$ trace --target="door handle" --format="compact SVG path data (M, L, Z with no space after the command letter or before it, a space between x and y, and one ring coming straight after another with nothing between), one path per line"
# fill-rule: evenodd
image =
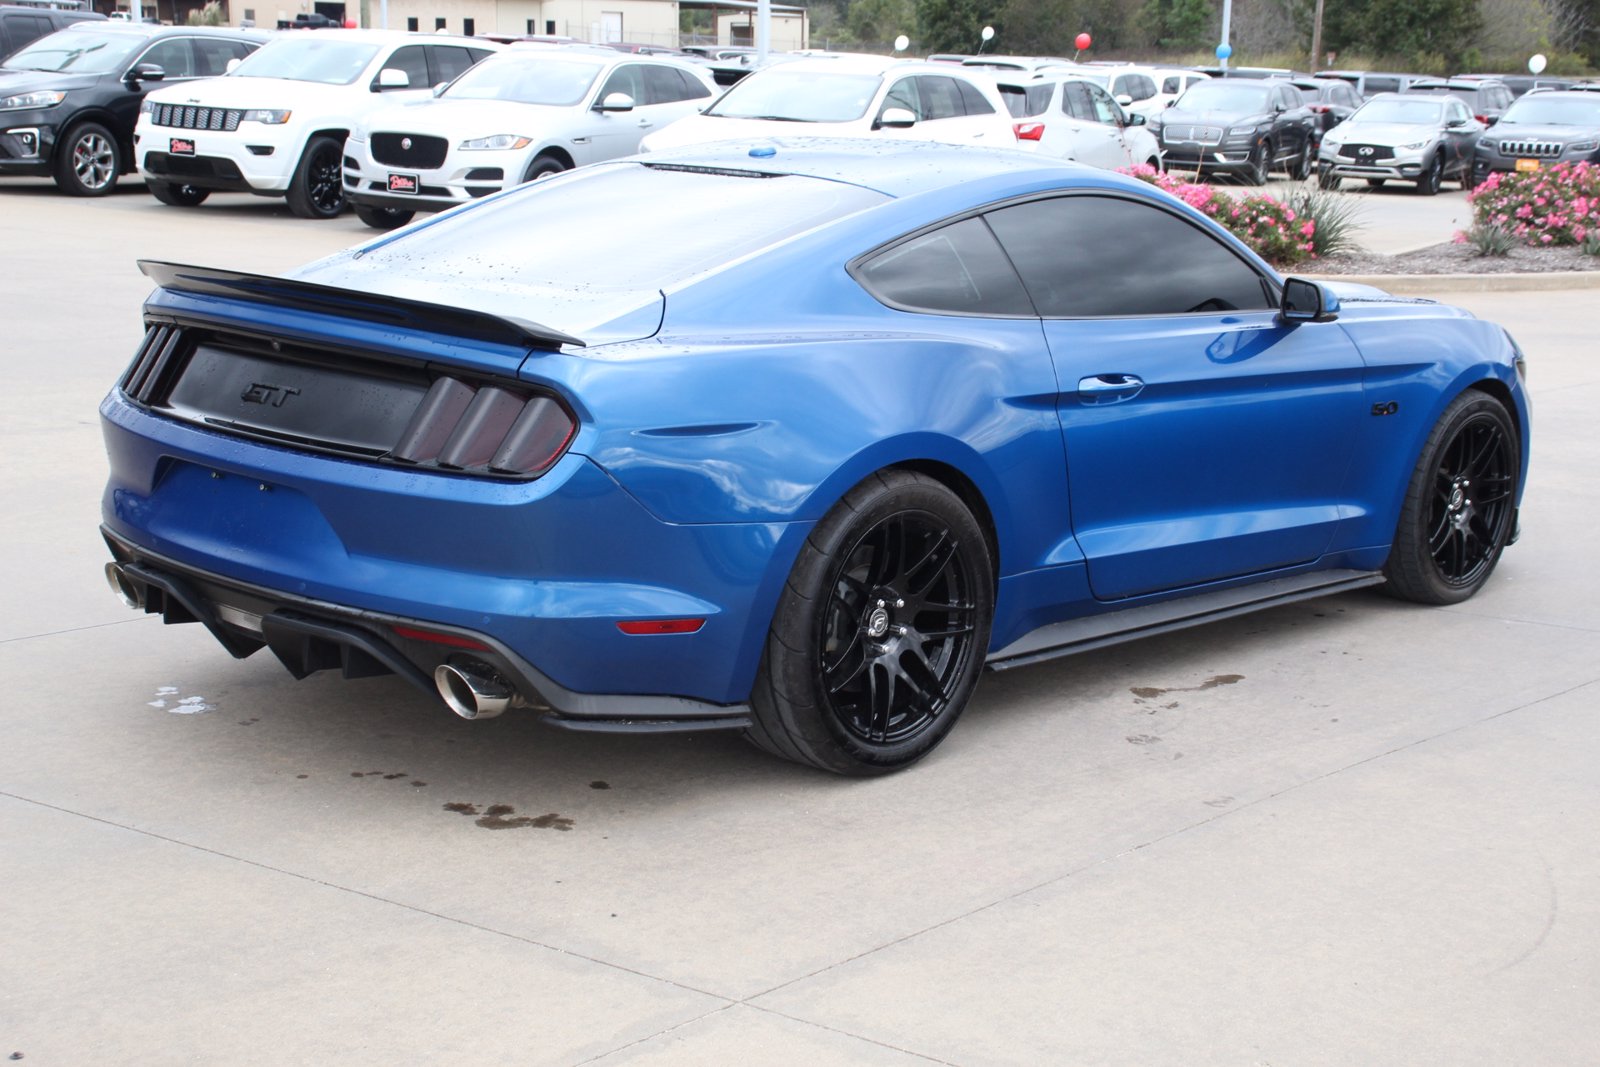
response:
M1112 403L1130 399L1142 390L1145 384L1142 379L1133 375L1112 373L1080 378L1078 390L1080 398L1091 403Z

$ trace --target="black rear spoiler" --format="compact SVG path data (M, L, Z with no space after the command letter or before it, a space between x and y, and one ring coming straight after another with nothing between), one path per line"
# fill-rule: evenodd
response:
M415 331L443 333L493 343L556 349L564 345L585 346L584 340L537 323L438 304L284 278L150 260L138 260L140 271L165 290L228 297L274 306L331 313L350 318Z

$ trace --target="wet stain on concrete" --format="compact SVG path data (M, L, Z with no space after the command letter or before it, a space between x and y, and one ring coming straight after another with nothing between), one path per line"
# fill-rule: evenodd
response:
M1233 803L1234 799L1232 796L1223 796L1204 801L1207 806L1211 806L1215 808L1223 808Z
M476 826L494 830L530 828L531 829L550 829L565 832L573 828L574 820L555 813L548 813L538 816L516 816L514 806L504 804L493 804L482 809L481 816L475 820ZM480 815L478 806L470 803L454 802L443 805L444 810L467 816Z
M1125 737L1128 743L1141 746L1155 744L1161 742L1161 737L1147 734L1136 734Z
M1133 695L1142 699L1157 699L1169 693L1182 692L1197 692L1209 690L1221 686L1235 684L1245 679L1243 675L1235 674L1216 675L1193 687L1175 687L1169 688L1147 687L1134 687L1130 689ZM1175 703L1168 707L1177 707Z
M612 787L607 782L600 780L590 782L590 788L598 790L607 790Z

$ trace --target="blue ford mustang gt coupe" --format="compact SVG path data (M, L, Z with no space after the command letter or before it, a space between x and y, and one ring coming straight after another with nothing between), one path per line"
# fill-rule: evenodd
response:
M1515 535L1530 438L1522 353L1503 329L1445 305L1280 276L1210 221L1146 183L1032 156L948 146L782 140L701 148L591 166L477 202L276 277L150 261L145 341L101 408L111 470L102 506L112 588L129 604L171 622L202 622L235 657L269 647L297 678L327 668L355 677L396 672L470 719L526 707L571 730L737 729L770 753L838 773L875 775L912 764L945 738L983 672L1378 582L1405 600L1448 605L1474 594Z

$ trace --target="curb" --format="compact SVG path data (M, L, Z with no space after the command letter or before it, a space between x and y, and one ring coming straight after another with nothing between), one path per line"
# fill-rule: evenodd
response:
M1344 282L1375 286L1395 295L1427 295L1450 292L1502 292L1570 290L1600 288L1600 270L1588 271L1556 271L1537 273L1427 274L1381 275L1303 275L1319 282Z

